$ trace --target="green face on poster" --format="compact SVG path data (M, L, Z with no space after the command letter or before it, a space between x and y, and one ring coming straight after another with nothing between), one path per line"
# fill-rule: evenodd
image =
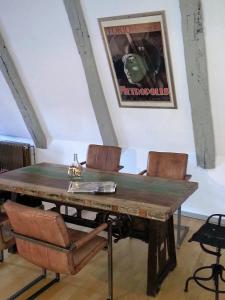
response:
M137 54L127 54L125 55L124 55L122 60L124 65L124 71L127 77L128 81L132 84L140 82L143 79L147 72L148 67L146 62L145 59Z

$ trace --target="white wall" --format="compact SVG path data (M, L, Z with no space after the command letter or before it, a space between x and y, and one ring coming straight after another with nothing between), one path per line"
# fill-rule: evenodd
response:
M123 147L122 162L127 172L136 172L146 167L147 151L154 150L184 152L189 154L188 172L193 175L192 180L199 182L199 190L183 204L183 210L208 215L213 212L224 211L225 185L225 143L223 138L225 121L223 106L222 88L225 77L224 58L225 43L222 37L225 27L225 19L223 15L225 4L223 0L212 1L208 0L203 0L207 53L209 68L209 80L214 122L216 133L217 168L213 170L206 170L196 167L195 151L189 99L185 67L181 26L181 19L178 0L144 0L140 1L118 0L111 1L97 0L82 0L82 4L85 15L101 80L119 143ZM47 134L49 145L48 150L37 150L37 161L45 161L69 163L74 152L79 153L80 161L85 158L88 143L102 143L89 96L82 66L73 38L62 0L40 0L36 1L22 0L0 0L0 29L13 58L39 118ZM172 64L178 108L177 110L165 109L119 108L105 51L98 26L97 18L103 17L155 11L165 10L167 23ZM0 134L5 134L8 130L8 135L27 137L27 131L22 127L21 122L10 107L15 104L11 98L11 105L2 107L2 102L0 98L1 109L8 118L14 114L15 121L19 124L17 132L13 131L8 124L7 130L3 130L4 124L0 123ZM0 96L5 98L8 92L5 90Z
M50 148L53 140L69 140L82 142L86 143L88 141L101 143L102 142L96 120L89 97L87 85L81 63L73 37L71 29L64 6L63 1L59 0L43 0L35 1L23 0L19 1L15 0L10 1L0 0L0 28L7 46L11 54L32 102L38 117L46 133ZM4 108L4 112L10 116L10 111ZM11 130L8 135L15 135Z
M146 153L151 149L160 149L166 151L172 151L187 152L193 157L195 162L195 154L190 107L188 95L187 80L185 72L185 68L182 38L180 14L178 1L155 1L143 0L140 2L127 0L119 1L111 1L104 5L105 0L84 0L82 2L85 15L92 42L99 71L107 101L111 114L113 123L121 146L130 150L134 150L134 157L136 161L132 168L139 167L137 168L145 167L146 163ZM168 26L169 39L174 78L178 109L155 109L133 108L119 108L110 70L97 19L103 17L129 14L143 12L159 11L165 9ZM136 157L137 151L140 152L140 157ZM118 2L119 6L115 4Z

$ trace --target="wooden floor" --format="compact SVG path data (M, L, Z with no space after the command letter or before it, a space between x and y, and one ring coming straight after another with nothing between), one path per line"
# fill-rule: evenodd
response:
M139 240L131 239L125 239L113 245L114 255L114 300L145 300L154 298L146 296L146 273L147 245ZM178 264L177 268L172 272L169 275L162 285L161 290L155 299L160 300L214 300L214 294L204 290L191 281L188 293L183 292L185 279L192 274L193 270L198 267L214 263L215 258L202 251L198 243L187 243L188 237L199 228L202 223L201 221L188 218L184 218L184 223L191 227L188 235L181 247L177 252ZM107 293L107 252L100 252L89 265L84 268L81 272L74 276L62 276L62 280L39 297L38 299L53 300L101 300L106 299ZM0 266L0 300L6 299L11 294L39 275L39 269L21 258L18 255L5 253L6 259ZM25 299L41 285L41 283L18 299ZM221 261L225 266L225 252ZM225 294L220 296L220 300L225 300ZM53 275L49 273L49 279Z

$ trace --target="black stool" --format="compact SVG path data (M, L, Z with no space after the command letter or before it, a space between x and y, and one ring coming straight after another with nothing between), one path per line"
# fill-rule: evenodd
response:
M220 264L221 250L225 248L225 215L218 214L214 214L209 217L204 225L195 233L194 233L189 242L194 241L199 242L201 247L204 251L208 253L216 256L216 263L211 265L212 266L207 266L199 268L195 271L193 275L186 280L185 289L186 293L188 291L188 287L189 281L193 279L198 285L207 290L215 293L215 300L219 300L219 293L225 293L225 290L219 290L219 284L220 280L225 283L225 279L223 276L223 271L225 271L225 268ZM198 276L198 273L202 270L207 270L205 269L211 270L211 275L207 277ZM210 288L202 283L210 280L214 281L215 288ZM216 251L208 250L203 244L216 247Z

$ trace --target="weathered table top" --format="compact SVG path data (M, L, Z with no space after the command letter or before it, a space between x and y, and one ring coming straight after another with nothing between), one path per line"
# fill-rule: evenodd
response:
M117 188L115 193L109 194L102 194L80 193L73 194L67 192L70 180L67 174L67 166L46 163L42 163L0 174L0 190L5 190L13 192L36 196L48 199L57 202L73 205L78 205L86 207L104 210L132 215L150 219L155 219L163 221L167 220L188 197L197 189L198 185L196 182L191 182L183 180L174 180L130 174L110 172L106 172L90 169L84 169L83 177L80 181L113 181L117 183Z

